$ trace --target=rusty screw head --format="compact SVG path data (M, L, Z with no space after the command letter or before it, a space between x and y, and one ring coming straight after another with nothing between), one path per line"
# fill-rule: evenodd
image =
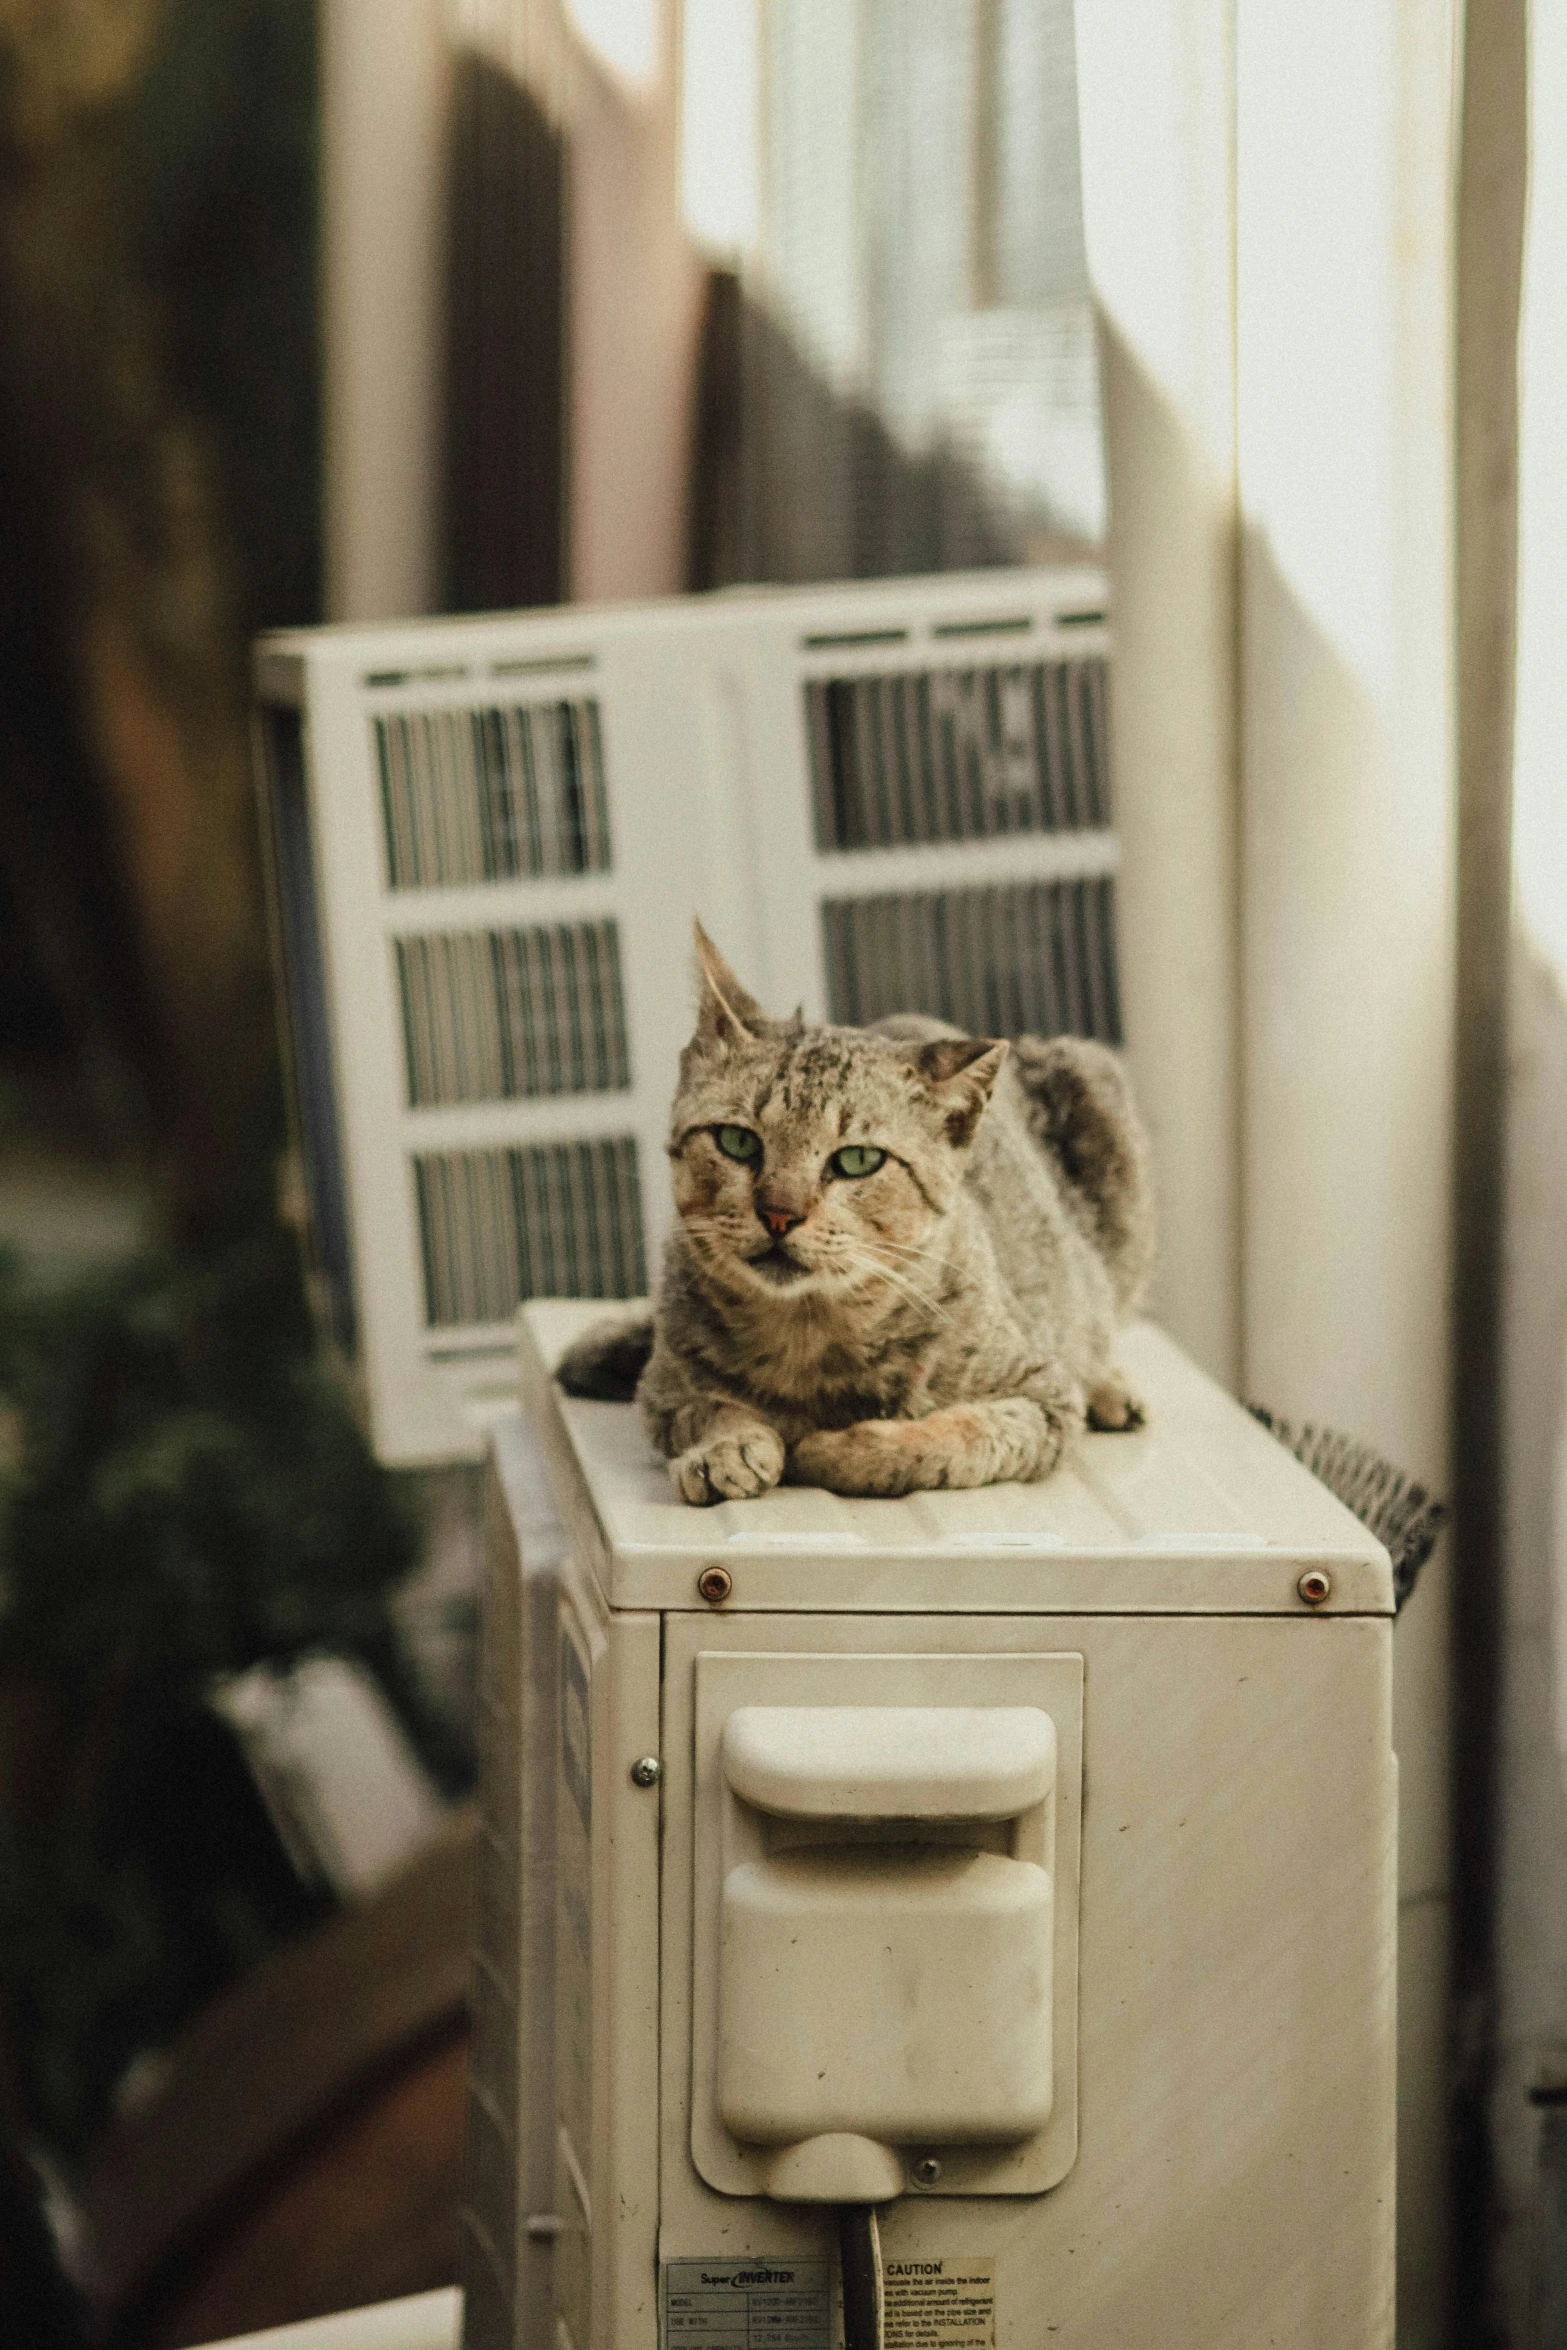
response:
M1324 1570L1308 1570L1301 1575L1297 1584L1298 1595L1309 1606L1320 1606L1330 1597L1332 1588L1330 1576Z
M928 2156L918 2161L914 2166L913 2175L917 2184L927 2188L932 2187L939 2181L942 2170L941 2162L937 2158Z
M660 1758L653 1755L644 1755L633 1762L630 1768L630 1777L634 1785L640 1788L651 1788L659 1784L663 1775L663 1766Z
M703 1569L697 1579L697 1588L702 1598L711 1604L718 1604L730 1596L733 1586L732 1576L726 1568L718 1564L712 1564Z

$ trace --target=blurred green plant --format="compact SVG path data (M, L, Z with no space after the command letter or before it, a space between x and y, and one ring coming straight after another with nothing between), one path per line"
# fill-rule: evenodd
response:
M375 1464L338 1388L316 1358L291 1243L273 1234L203 1262L139 1262L62 1291L31 1288L14 1263L0 1271L0 1957L13 2071L26 2121L69 2157L81 2153L132 2057L166 2039L203 1999L321 1911L327 1896L298 1882L282 1858L242 1764L204 1701L215 1677L325 1649L362 1660L382 1684L438 1782L461 1784L466 1758L424 1699L390 1611L394 1592L417 1558L418 1530L399 1487Z

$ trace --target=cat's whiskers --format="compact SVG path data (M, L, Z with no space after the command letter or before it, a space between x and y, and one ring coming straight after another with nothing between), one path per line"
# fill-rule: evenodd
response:
M874 1255L889 1253L928 1267L938 1274L947 1269L944 1263L934 1262L930 1248L926 1246L912 1246L894 1241L879 1234L874 1243L869 1245Z
M906 1295L924 1311L941 1322L950 1323L951 1317L939 1301L917 1287L904 1273L882 1261L868 1250L863 1248L856 1251L856 1263L872 1276L885 1281Z
M872 1257L878 1260L885 1256L899 1257L916 1266L927 1270L938 1283L955 1279L960 1286L972 1287L972 1277L966 1269L945 1257L936 1257L928 1244L916 1246L896 1241L879 1233L874 1242L865 1245Z

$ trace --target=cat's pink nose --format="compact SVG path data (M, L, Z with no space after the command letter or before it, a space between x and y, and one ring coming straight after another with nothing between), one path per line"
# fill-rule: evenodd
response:
M804 1221L803 1217L785 1208L757 1202L757 1211L765 1226L775 1239L781 1239Z

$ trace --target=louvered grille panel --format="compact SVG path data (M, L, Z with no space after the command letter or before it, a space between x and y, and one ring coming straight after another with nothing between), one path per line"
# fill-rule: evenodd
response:
M526 1298L543 1295L608 1297L640 1295L646 1282L635 1141L625 1136L532 1147L421 1154L414 1159L426 1320L433 1327L502 1321Z
M617 924L607 919L583 924L413 936L395 941L409 1104L420 1106L624 1089L631 1083Z
M514 706L379 714L372 720L389 875L393 888L453 886L486 881L608 870L611 859L599 706L594 698Z
M1011 833L1098 828L1110 823L1106 662L1098 656L1070 660L808 681L804 688L817 843L826 850L985 838Z
M830 1012L834 1021L860 1025L902 1011L923 1011L976 1035L1079 1033L1119 1045L1122 1035L1114 936L1114 884L1108 877L1067 881L827 901L823 915Z

